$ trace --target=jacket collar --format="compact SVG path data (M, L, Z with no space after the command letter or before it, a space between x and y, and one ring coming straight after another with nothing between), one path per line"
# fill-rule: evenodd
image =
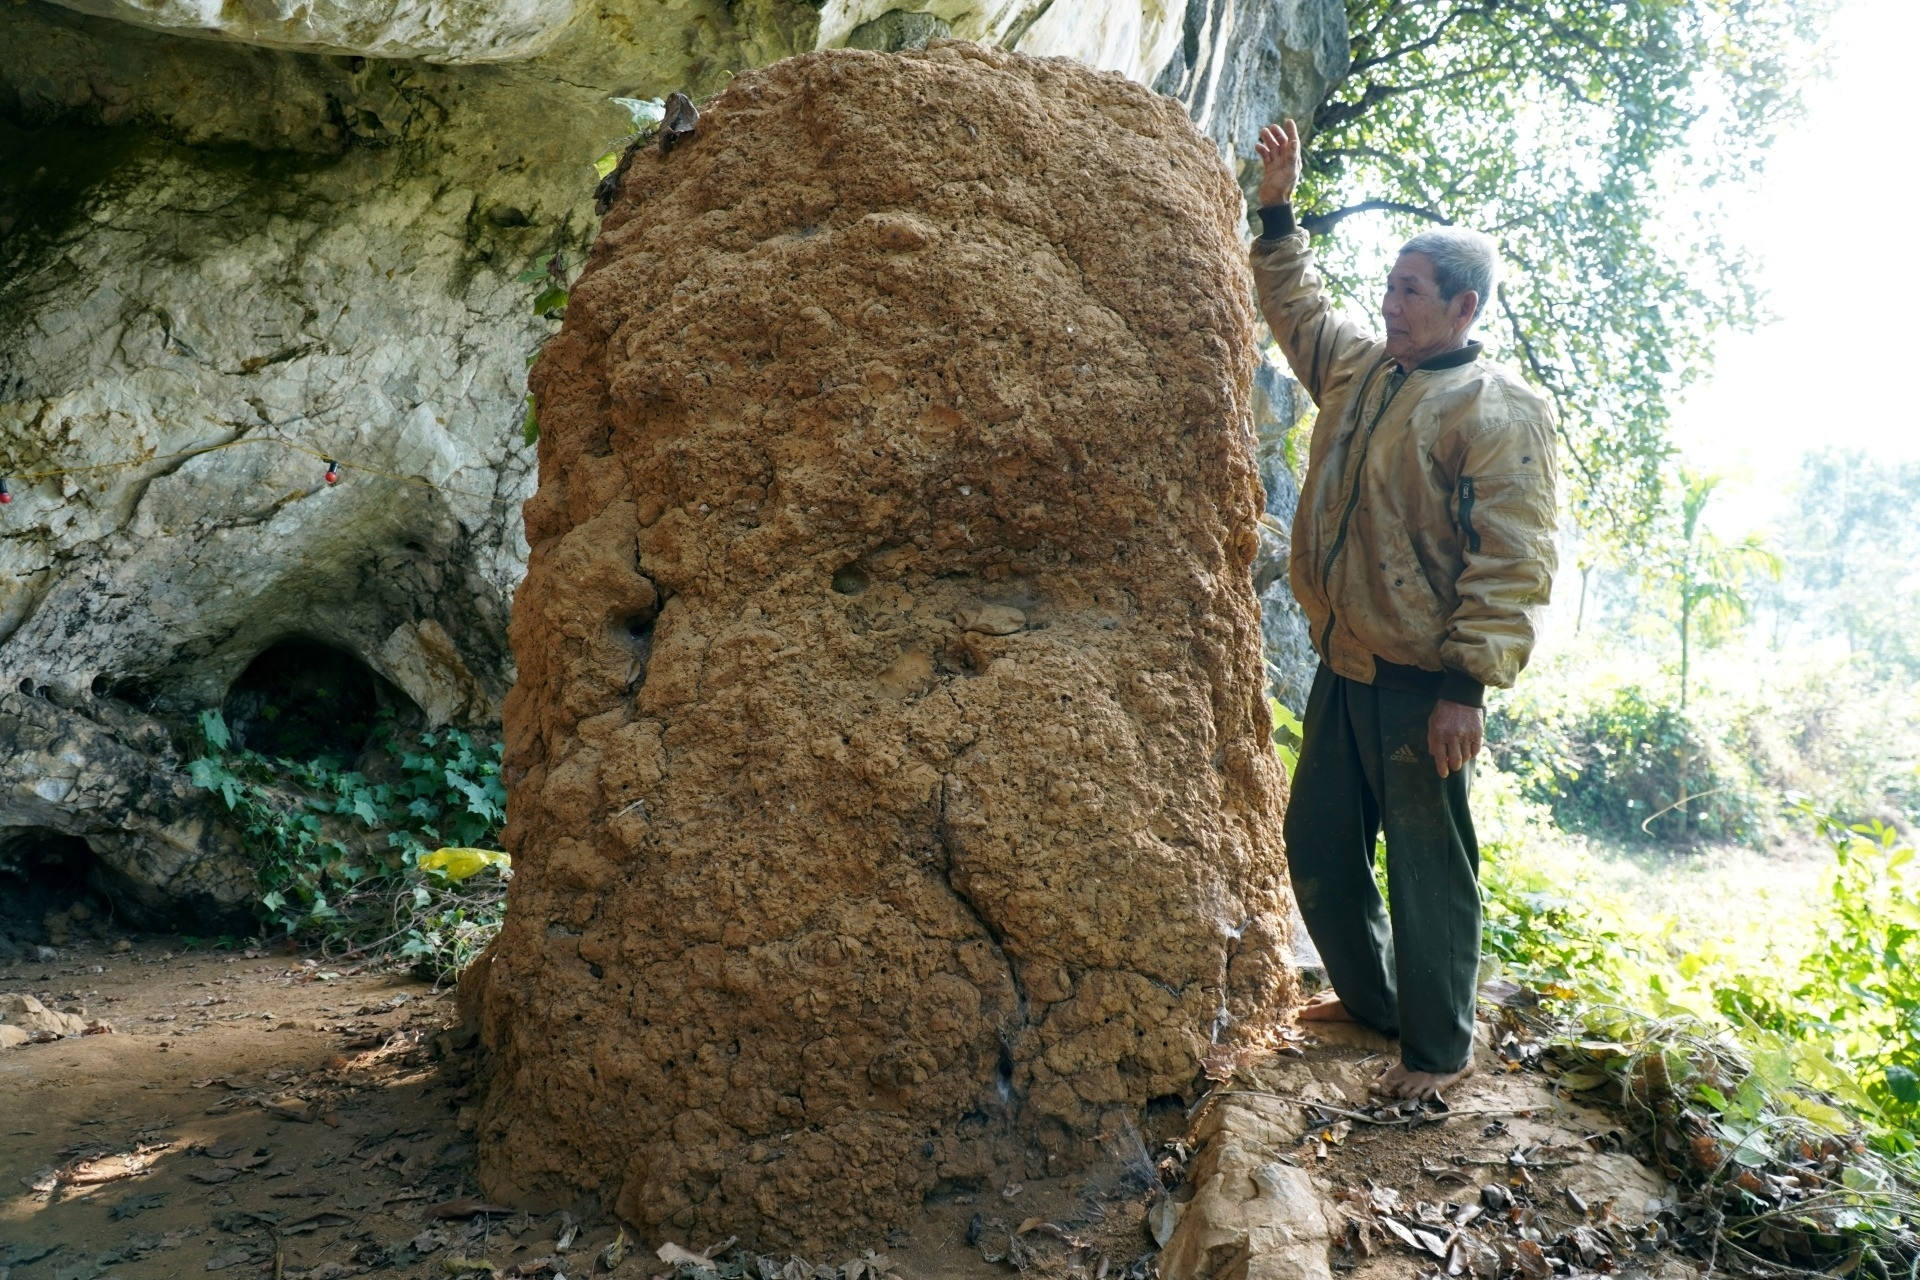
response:
M1476 360L1482 350L1482 344L1476 340L1470 340L1464 347L1433 357L1415 366L1414 371L1438 371L1462 366Z

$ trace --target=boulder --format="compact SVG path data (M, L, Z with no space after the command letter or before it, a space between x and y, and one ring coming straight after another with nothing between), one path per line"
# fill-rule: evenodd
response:
M649 1234L696 1243L737 1233L758 1248L815 1252L903 1220L934 1187L983 1187L1082 1168L1153 1099L1191 1093L1198 1046L1261 1035L1290 1005L1281 773L1269 748L1252 565L1260 503L1249 400L1255 345L1238 194L1215 149L1174 103L1114 74L939 40L921 54L815 53L736 77L687 143L636 153L558 335L533 373L542 422L540 488L525 510L532 555L512 622L519 680L505 704L514 882L505 927L468 995L491 1053L478 1142L488 1196L560 1205L593 1188Z
M47 1008L41 1001L30 995L18 994L0 998L0 1018L4 1018L6 1025L24 1032L30 1037L36 1033L64 1036L80 1035L86 1030L87 1022L83 1016Z
M213 813L206 793L192 783L164 725L112 703L90 699L92 714L63 707L46 697L0 691L0 852L14 830L56 834L85 840L95 859L94 886L114 899L121 916L137 926L160 927L190 922L200 929L243 929L251 926L255 884L252 866L229 828Z

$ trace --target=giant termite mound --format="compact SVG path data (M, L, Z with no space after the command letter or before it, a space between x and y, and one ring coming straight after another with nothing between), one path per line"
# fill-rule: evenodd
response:
M679 147L636 152L564 322L533 372L541 427L539 493L524 509L532 557L511 626L520 679L505 704L514 878L506 926L476 982L490 1058L479 1158L490 1195L553 1203L599 1191L628 1222L696 1244L736 1233L760 1247L820 1247L899 1223L930 1192L1074 1170L1153 1099L1192 1094L1198 1045L1255 1034L1287 1006L1281 777L1267 744L1257 609L1249 578L1259 500L1248 412L1254 345L1236 186L1178 104L1115 75L951 41L918 53L817 52L738 76Z

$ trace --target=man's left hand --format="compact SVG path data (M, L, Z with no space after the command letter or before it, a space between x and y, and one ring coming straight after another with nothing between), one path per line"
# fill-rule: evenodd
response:
M1436 702L1429 719L1428 748L1434 760L1440 777L1444 778L1460 770L1479 753L1484 738L1484 710L1480 708L1441 699Z

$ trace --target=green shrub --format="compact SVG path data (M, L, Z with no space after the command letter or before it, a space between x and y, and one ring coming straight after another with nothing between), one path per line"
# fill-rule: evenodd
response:
M1845 824L1803 806L1827 838L1836 858L1827 901L1818 906L1819 936L1789 980L1755 980L1744 974L1713 989L1716 1006L1728 1018L1771 1031L1793 1041L1817 1044L1854 1074L1887 1123L1903 1131L1909 1151L1920 1134L1920 882L1913 845L1882 823Z
M219 711L206 711L199 720L205 752L189 765L192 780L220 797L254 862L264 925L354 953L398 955L439 978L459 971L496 931L504 902L505 860L469 860L450 873L433 854L444 847L497 850L506 797L499 775L501 747L455 729L406 734L383 722L366 773L330 756L305 762L265 756L236 746Z
M1612 1040L1682 1035L1697 1045L1718 1039L1763 1079L1765 1097L1722 1080L1719 1097L1699 1095L1727 1124L1760 1124L1760 1110L1796 1115L1829 1129L1859 1126L1887 1153L1904 1158L1920 1148L1920 862L1911 843L1880 823L1845 825L1800 804L1801 815L1826 835L1834 858L1825 896L1774 906L1811 917L1805 929L1755 928L1755 921L1704 908L1685 921L1649 912L1640 896L1616 897L1604 885L1603 865L1579 839L1556 831L1544 806L1528 801L1519 782L1495 768L1482 769L1475 781L1476 822L1481 831L1484 940L1488 965L1560 998L1587 1035Z
M1560 825L1572 831L1621 839L1683 844L1710 841L1764 843L1780 831L1779 804L1746 757L1728 747L1729 727L1715 723L1699 705L1683 711L1676 701L1633 682L1586 693L1544 680L1501 702L1489 718L1487 744L1496 761L1518 779L1525 798L1549 806Z

